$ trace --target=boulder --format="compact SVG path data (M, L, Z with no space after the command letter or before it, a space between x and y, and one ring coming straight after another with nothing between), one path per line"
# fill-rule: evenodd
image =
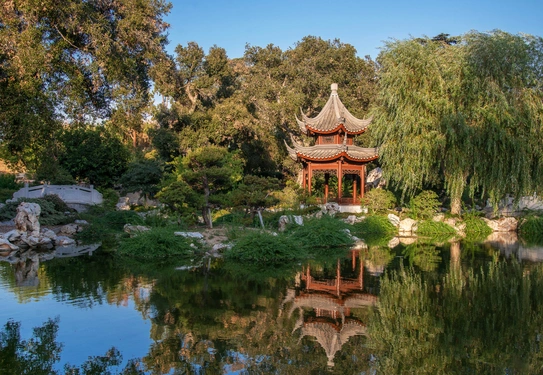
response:
M51 230L46 228L42 228L41 232L41 236L49 238L53 240L57 237L56 233L55 232Z
M400 239L398 237L394 237L388 242L387 246L391 249L394 248L400 244Z
M116 210L129 210L131 209L130 204L130 199L127 197L120 197L117 204L116 205Z
M16 216L14 220L16 229L23 232L28 233L33 236L38 236L40 231L39 216L41 212L41 207L35 203L21 202L17 208L17 212Z
M383 174L381 167L377 167L369 172L366 178L366 184L370 184L371 186L375 188L379 186L384 186L385 182L382 178L382 174Z
M2 238L0 238L0 250L5 251L5 250L14 251L19 249L19 247L11 243L6 239Z
M74 223L81 226L82 225L88 225L89 223L85 220L75 220Z
M440 213L433 216L432 221L437 222L444 222L445 218L445 215L442 213Z
M294 223L298 225L303 226L303 217L298 215L282 215L279 219L278 223L279 229L281 232L285 230L287 225L290 223Z
M363 221L365 218L366 217L358 217L355 215L349 215L345 220L344 218L344 222L348 224L352 225L359 222Z
M400 234L411 234L417 231L418 228L417 221L414 220L410 218L406 218L406 219L401 220L399 224L399 230Z
M399 227L400 223L400 218L397 216L393 214L388 214L388 219L391 224L396 227Z
M204 241L204 237L202 233L198 232L174 232L174 235L177 236L182 236L188 238L192 238Z
M19 240L21 236L22 236L24 232L22 232L16 229L14 229L4 234L3 233L2 237L7 240L11 242Z
M323 208L324 213L325 213L331 216L335 216L335 214L340 212L340 206L338 203L334 202L329 202L325 204Z
M502 217L504 218L496 219L492 220L484 218L483 219L490 228L495 232L503 232L516 231L518 226L518 222L516 218L512 217Z
M69 224L68 224L61 227L60 232L67 235L72 235L76 234L79 230L79 228L77 224L73 223Z
M76 242L75 240L69 237L63 236L57 236L55 240L55 245L58 246L66 246L75 244Z

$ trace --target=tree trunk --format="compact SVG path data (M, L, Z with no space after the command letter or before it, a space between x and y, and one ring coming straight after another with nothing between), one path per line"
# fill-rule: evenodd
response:
M451 196L451 214L456 215L460 215L461 213L461 196Z

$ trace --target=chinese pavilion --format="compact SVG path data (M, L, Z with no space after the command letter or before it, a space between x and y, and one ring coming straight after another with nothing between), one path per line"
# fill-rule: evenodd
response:
M302 112L302 119L295 118L302 133L315 138L315 144L311 146L302 146L293 139L293 148L287 146L290 157L296 161L301 162L303 166L303 187L311 194L313 177L318 174L324 174L324 203L329 202L329 180L331 175L337 176L337 199L330 199L342 204L358 204L364 195L365 179L365 165L378 158L378 148L362 148L353 144L354 136L364 133L371 122L371 118L362 120L355 117L347 110L339 98L337 92L338 85L334 83L331 87L331 96L319 114L311 119ZM343 197L343 178L349 176L352 180L352 197Z

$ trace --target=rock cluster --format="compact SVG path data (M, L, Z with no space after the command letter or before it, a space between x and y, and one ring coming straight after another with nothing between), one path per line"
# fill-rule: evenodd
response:
M49 249L55 246L63 246L75 244L75 240L69 237L81 230L84 225L89 224L85 221L76 221L76 223L66 225L61 228L58 235L53 231L49 229L40 227L39 218L41 213L41 209L39 205L35 203L22 202L17 209L17 214L14 220L16 228L6 233L0 234L0 253L4 256L12 252L22 249L36 248Z

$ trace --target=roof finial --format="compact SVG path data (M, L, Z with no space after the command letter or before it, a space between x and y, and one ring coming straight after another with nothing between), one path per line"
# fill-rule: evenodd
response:
M330 94L334 95L337 95L338 85L337 83L332 83L331 86L332 93Z

